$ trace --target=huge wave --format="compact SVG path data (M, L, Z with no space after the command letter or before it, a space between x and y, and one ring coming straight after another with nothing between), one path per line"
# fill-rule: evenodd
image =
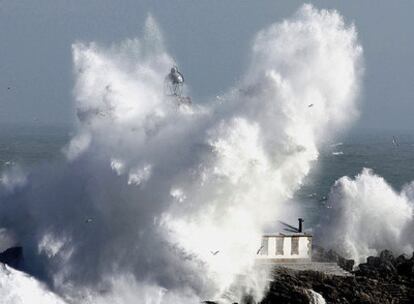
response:
M266 287L266 277L254 271L254 260L264 227L281 216L284 206L298 188L318 157L318 146L345 128L356 116L362 52L354 26L346 24L337 11L318 10L310 5L303 5L294 16L260 31L252 42L249 66L239 82L226 93L203 104L194 101L194 106L178 106L174 99L164 95L164 77L174 63L172 56L167 53L160 30L151 16L146 21L144 37L105 47L95 43L77 43L73 45L74 73L76 78L74 107L79 118L75 134L65 149L67 162L45 165L17 179L21 183L13 184L13 177L5 173L8 183L1 193L0 224L15 241L24 246L29 272L48 283L51 288L69 303L181 303L220 298L224 301L238 301L247 293L260 300Z
M316 234L325 247L334 248L344 255L355 260L360 263L365 261L366 257L379 254L383 250L387 249L399 254L411 254L414 250L414 238L413 234L414 224L414 186L413 182L406 184L400 192L395 191L386 181L371 170L366 168L354 178L343 177L336 181L331 189L327 204L328 208L322 215L321 224Z

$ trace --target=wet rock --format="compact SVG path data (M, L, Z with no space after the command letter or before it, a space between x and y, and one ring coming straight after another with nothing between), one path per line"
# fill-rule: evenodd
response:
M380 254L379 258L381 262L387 262L394 263L394 257L392 252L388 250L383 250Z
M256 304L256 302L253 296L248 294L246 296L245 294L241 300L241 304Z
M378 267L381 263L381 261L379 257L369 256L367 259L367 263L365 263L369 265L367 266L374 267Z
M354 267L354 260L350 259L347 259L343 257L333 250L326 250L321 247L317 246L314 246L312 254L312 260L318 262L335 262L343 269L347 271L352 271Z
M414 258L407 259L405 256L394 257L391 251L386 250L380 253L379 257L371 257L367 258L367 262L359 265L354 273L354 277L346 277L334 276L312 271L293 271L286 269L280 269L275 272L274 280L271 284L269 293L262 302L267 304L274 303L310 303L311 300L306 296L306 290L313 290L323 296L327 303L354 304L361 303L370 304L379 303L386 304L409 303L414 303ZM326 251L318 250L319 258L330 263L334 259L340 260L340 256L331 251Z
M350 272L353 271L355 261L351 259L346 259L342 257L339 257L337 262L339 266L345 270Z
M414 268L413 262L409 260L406 260L396 265L396 268L399 275L403 276L412 277L413 275L413 266Z
M403 254L399 256L395 259L395 261L394 262L396 266L397 266L408 261L408 260L404 254Z
M16 269L22 269L23 259L23 248L21 247L12 247L0 253L0 262Z

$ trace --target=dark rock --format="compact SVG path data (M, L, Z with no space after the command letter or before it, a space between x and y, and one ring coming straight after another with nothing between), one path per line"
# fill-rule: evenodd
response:
M322 262L335 262L343 269L347 271L352 271L355 263L353 259L347 259L343 257L333 250L329 250L327 251L323 249L324 248L318 246L314 246L312 254L312 259L313 261Z
M411 260L407 260L405 261L400 263L396 266L398 274L402 276L412 276L413 272L413 262L409 261Z
M255 301L253 296L248 294L249 295L244 295L241 300L241 304L256 304L256 301Z
M350 272L354 270L353 269L355 261L351 259L346 259L342 257L339 257L337 262L339 266L345 270Z
M267 304L274 303L310 303L309 292L310 288L323 296L327 303L354 304L358 303L373 304L379 303L386 304L409 303L414 303L414 258L407 259L405 256L394 257L391 251L386 250L380 253L379 257L368 257L367 262L359 265L354 273L354 277L344 277L334 276L312 271L293 271L286 269L280 269L275 271L275 276L270 288L269 293L262 302ZM342 260L342 257L333 251L327 251L320 248L316 248L313 257L317 257L318 261L329 262L335 261L350 269L353 267L353 263Z
M23 248L21 247L11 247L0 254L0 262L5 264L16 269L20 269L22 268L23 260Z
M367 294L365 292L361 292L360 291L359 296L360 303L371 303L371 297Z
M381 263L381 261L379 257L369 256L367 259L367 264L371 267L378 267Z
M395 266L397 266L408 261L408 260L404 254L403 254L399 256L395 259L396 260L394 262Z
M394 263L394 257L391 251L388 250L384 250L381 252L379 257L382 262L388 261L389 262Z
M371 256L367 258L367 263L359 264L359 269L355 272L357 275L364 276L371 278L375 278L380 277L389 279L401 275L409 276L411 273L412 265L404 256L400 256L395 259L391 251L385 250L381 252L379 257L375 257Z

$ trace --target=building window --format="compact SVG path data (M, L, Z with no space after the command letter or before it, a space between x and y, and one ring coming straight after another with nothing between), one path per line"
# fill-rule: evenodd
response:
M260 255L268 255L268 249L269 237L262 237L262 242L261 246Z
M291 240L291 255L296 255L294 254L298 255L299 253L299 237L292 237Z
M276 237L276 255L284 255L284 251L283 246L284 238L282 237Z

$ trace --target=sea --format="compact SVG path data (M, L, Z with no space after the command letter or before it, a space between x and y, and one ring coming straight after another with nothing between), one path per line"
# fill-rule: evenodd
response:
M65 124L46 125L34 124L36 125L10 124L2 124L0 127L0 171L12 166L18 165L24 168L29 168L43 162L58 160L63 158L62 149L69 140L71 135L70 131L71 127Z
M310 219L311 224L317 222L321 209L325 207L326 199L332 186L336 180L344 176L353 177L360 173L363 168L370 168L375 173L381 176L398 192L406 184L414 180L414 132L406 131L362 130L364 131L355 131L324 144L321 148L318 160L314 162L311 172L305 179L303 184L293 199L296 204L300 204L302 209ZM0 172L12 166L19 166L27 171L43 162L59 161L65 159L62 150L71 138L72 132L72 126L64 124L56 125L0 125Z

